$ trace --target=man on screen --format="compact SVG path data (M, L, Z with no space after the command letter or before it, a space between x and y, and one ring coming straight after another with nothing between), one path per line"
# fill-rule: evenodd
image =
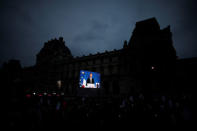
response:
M88 79L87 80L87 84L94 84L94 79L92 77L92 73L90 73L90 75Z

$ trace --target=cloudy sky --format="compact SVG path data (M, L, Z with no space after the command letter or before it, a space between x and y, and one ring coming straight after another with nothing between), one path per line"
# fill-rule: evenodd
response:
M10 59L20 59L23 66L35 65L36 55L43 46L43 43L53 38L62 36L74 56L88 55L90 53L104 52L106 50L120 49L123 45L123 40L129 40L136 23L138 21L153 17L156 17L162 29L163 28L170 24L173 35L173 39L174 45L177 51L177 55L181 58L197 57L197 42L196 35L197 33L196 0L0 0L0 63L1 63Z

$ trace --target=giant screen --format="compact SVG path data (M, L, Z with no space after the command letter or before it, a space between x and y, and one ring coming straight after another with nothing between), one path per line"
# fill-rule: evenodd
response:
M100 73L90 71L82 70L80 72L80 81L79 79L80 88L100 88Z

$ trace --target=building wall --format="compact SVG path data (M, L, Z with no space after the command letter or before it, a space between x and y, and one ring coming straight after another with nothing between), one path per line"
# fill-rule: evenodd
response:
M44 44L44 46L41 50L37 55L37 63L35 67L37 71L37 83L38 83L37 87L46 90L57 90L57 86L56 81L61 80L62 82L62 89L65 93L72 94L76 94L79 87L79 74L80 70L88 70L101 73L101 86L104 90L105 94L126 94L130 93L134 91L149 90L162 85L162 79L166 77L171 75L176 59L176 52L173 46L171 34L170 27L165 28L161 30L158 23L157 23L156 19L152 18L144 21L137 22L131 38L128 44L125 40L122 49L110 51L107 51L103 53L91 54L87 56L77 57L73 57L68 47L64 45L63 38L57 39L52 40Z

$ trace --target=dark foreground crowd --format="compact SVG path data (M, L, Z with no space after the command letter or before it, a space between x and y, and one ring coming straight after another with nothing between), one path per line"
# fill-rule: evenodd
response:
M173 96L169 96L163 95L154 97L141 94L132 95L128 96L104 97L76 97L56 95L39 95L27 94L22 102L17 102L16 100L12 100L9 104L10 104L8 112L8 127L12 129L39 130L46 130L53 129L51 130L62 129L105 129L126 129L145 127L156 127L160 128L167 127L188 127L192 126L193 122L193 108L194 104L192 96L180 95Z

